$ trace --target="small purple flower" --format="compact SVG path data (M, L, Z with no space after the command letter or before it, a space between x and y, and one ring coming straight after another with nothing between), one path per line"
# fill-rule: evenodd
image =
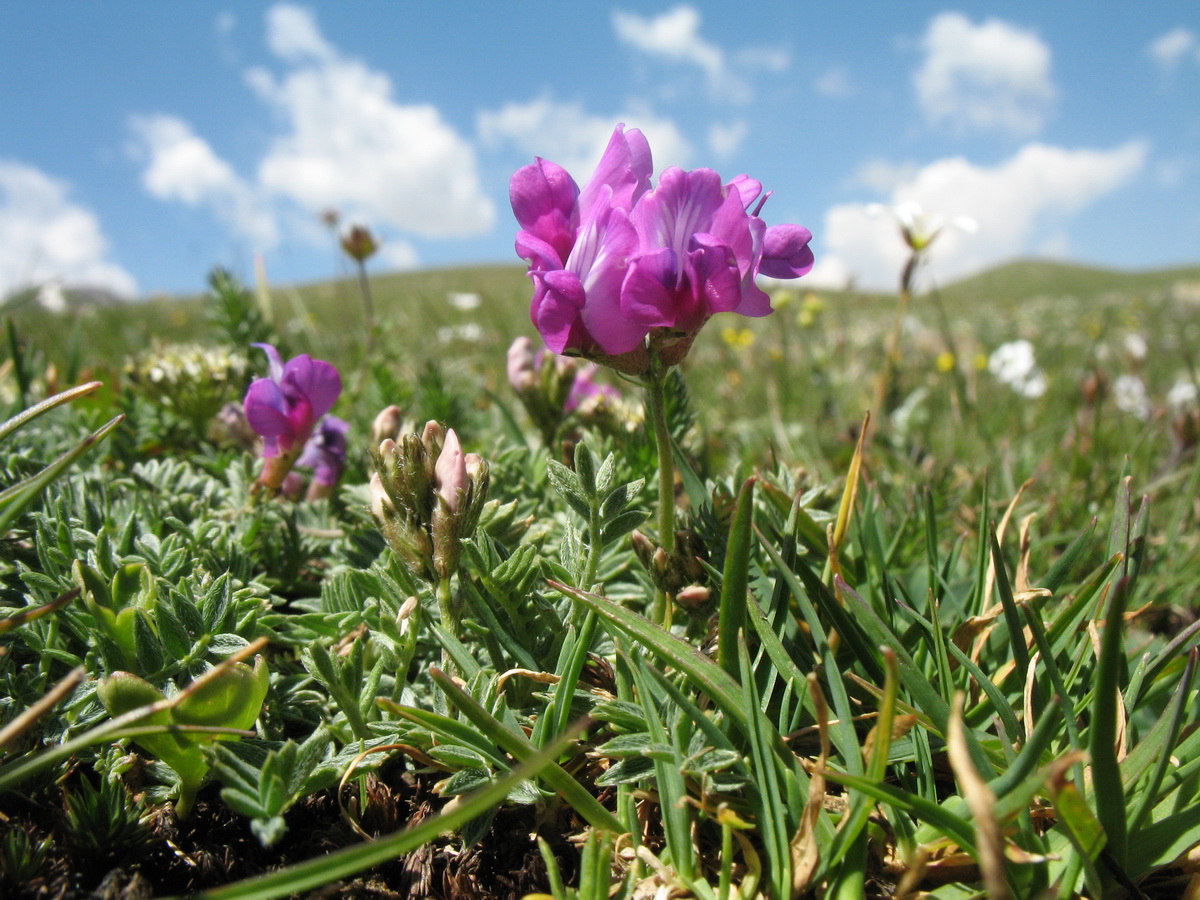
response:
M635 128L627 132L618 125L591 181L581 191L564 169L541 159L513 174L509 196L521 229L516 240L516 252L529 262L534 291L530 317L552 351L592 358L636 374L645 371L645 340L653 331L679 344L666 362L678 362L708 317L720 311L762 317L773 311L768 297L755 283L759 274L777 278L797 278L812 269L811 232L798 225L768 226L758 215L766 200L761 183L742 174L726 184L712 169L666 169L654 190L650 187L651 155L644 137Z
M346 464L347 444L346 436L349 429L349 423L333 415L328 415L323 418L306 444L296 464L314 470L313 482L326 487L331 487L337 483Z
M620 392L613 386L597 382L594 377L599 368L594 364L589 363L580 368L572 383L570 391L564 406L564 411L569 413L585 405L600 405L606 402L619 400L621 396Z
M268 344L253 344L266 352L270 363L269 377L256 379L249 387L243 404L247 420L256 433L263 438L262 455L268 459L296 452L308 441L318 420L330 410L340 395L342 384L338 370L328 362L313 359L306 354L295 357L283 363L276 348Z

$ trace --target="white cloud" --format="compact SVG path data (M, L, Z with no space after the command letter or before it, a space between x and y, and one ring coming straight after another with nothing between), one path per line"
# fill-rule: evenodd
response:
M392 249L384 258L413 264L415 248L391 234L397 230L428 237L457 237L487 233L495 218L494 206L481 187L474 148L447 123L434 105L398 103L388 76L340 53L322 34L311 10L282 2L271 7L266 14L266 46L284 67L278 74L258 66L245 72L246 85L274 112L278 131L251 176L241 176L183 121L165 114L133 118L134 155L144 161L143 184L154 197L208 208L260 248L270 248L284 236L309 244L325 237L313 223L324 210L336 209L344 219L366 222Z
M578 103L558 103L544 97L525 103L509 103L497 110L479 113L477 125L481 140L489 146L511 145L526 154L531 162L534 155L552 161L568 170L581 185L591 176L618 122L642 130L650 144L657 171L672 165L685 166L691 156L691 147L673 122L644 111L628 110L620 115L606 116L589 113Z
M715 79L724 73L726 65L724 55L720 49L699 36L701 17L696 8L681 4L654 18L645 18L634 13L616 10L612 14L613 26L619 40L643 52L674 61L697 65Z
M1173 69L1190 57L1193 61L1200 63L1200 41L1193 32L1183 27L1178 27L1153 40L1147 48L1150 55L1162 68Z
M1000 131L1020 136L1033 134L1040 129L1057 93L1050 75L1051 54L1047 45L1033 32L993 18L976 25L960 12L944 12L932 18L922 41L925 59L913 78L918 101L926 120L936 126L945 125L956 131Z
M265 201L253 187L241 179L227 163L219 158L207 141L195 134L187 123L175 117L164 115L133 116L129 124L134 137L130 154L143 163L142 184L151 195L161 200L181 202L191 207L206 206L240 235L265 248L273 247L278 239L278 228L275 218Z
M109 259L109 244L94 213L70 200L68 185L30 166L10 160L0 160L0 300L14 290L55 280L70 285L106 288L123 295L136 295L137 286L133 276Z
M710 91L721 97L740 100L748 100L751 92L744 80L732 72L723 50L700 35L701 15L695 7L683 3L655 17L649 18L621 10L613 10L612 25L619 41L647 55L673 62L697 67L706 74ZM787 65L787 57L779 51L759 50L753 52L749 65L775 71Z
M1074 150L1037 143L1028 144L1009 159L993 167L978 166L960 157L941 159L919 169L892 190L889 203L915 202L931 213L946 219L966 215L978 222L978 233L970 235L949 228L940 233L929 253L939 281L947 281L1019 255L1054 249L1064 253L1069 249L1063 239L1065 222L1095 201L1125 184L1145 167L1149 149L1141 142L1131 142L1107 151L1084 149ZM838 287L852 277L863 287L894 289L908 254L892 218L870 215L869 204L846 203L828 209L819 237L818 263L809 279Z
M336 59L338 55L334 47L327 42L321 34L314 16L310 10L289 4L278 4L267 11L267 43L271 52L287 62L298 63L309 61L330 62Z
M437 108L429 104L401 105L393 99L390 78L354 60L341 57L321 39L310 12L286 5L274 6L268 18L268 44L286 60L301 62L278 80L264 69L253 69L246 75L250 87L275 110L286 126L260 164L258 175L262 186L316 214L328 207L338 208L346 215L428 236L443 237L486 233L494 221L494 207L481 189L474 149L444 121Z
M850 97L856 93L856 89L850 78L848 71L842 66L835 66L820 75L814 82L813 87L818 95L833 99L842 99Z
M714 123L710 125L708 132L708 141L713 153L720 157L729 157L738 151L749 131L747 122L742 119L727 123Z

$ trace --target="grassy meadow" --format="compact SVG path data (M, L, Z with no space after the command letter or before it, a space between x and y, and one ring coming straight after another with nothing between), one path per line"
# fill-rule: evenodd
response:
M8 304L0 393L9 418L77 385L99 383L0 427L0 895L17 897L318 896L332 884L347 897L755 898L1200 897L1200 713L1195 676L1200 638L1200 267L1137 274L1023 260L914 296L903 311L896 295L806 289L803 279L774 294L770 318L713 317L665 387L669 447L649 427L643 387L606 370L596 377L619 392L565 412L548 373L536 388L558 405L544 427L506 377L506 350L529 325L529 278L515 265L377 275L370 280L376 321L369 324L355 279L269 288L218 278L208 295L45 311L29 296ZM262 341L335 364L345 387L331 413L349 422L347 466L332 497L265 499L252 490L261 460L216 414L267 371ZM384 539L371 512L380 438L419 434L429 419L451 429L489 468L478 523L455 525L456 569L435 579L411 568ZM381 436L377 414L392 404L399 416Z

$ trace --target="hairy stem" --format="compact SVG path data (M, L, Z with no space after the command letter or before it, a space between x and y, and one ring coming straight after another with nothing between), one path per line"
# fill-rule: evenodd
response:
M675 516L674 463L665 405L665 384L668 368L655 356L647 380L647 386L650 414L653 425L657 449L659 482L658 541L663 551L668 557L674 552L675 534ZM673 597L661 587L656 589L650 616L651 620L669 630L671 625Z

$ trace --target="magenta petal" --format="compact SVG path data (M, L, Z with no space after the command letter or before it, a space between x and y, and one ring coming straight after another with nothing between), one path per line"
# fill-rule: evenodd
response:
M254 343L252 346L262 349L268 357L269 363L269 378L277 383L281 381L283 374L284 366L277 349L272 345L264 343Z
M809 246L812 236L808 229L795 224L783 224L769 227L764 238L762 259L759 270L763 274L773 278L788 279L802 276L812 269L814 261L813 252Z
M666 170L660 178L658 188L643 196L630 217L639 232L641 252L650 252L665 246L681 256L689 249L692 235L698 232L707 231L714 215L724 202L725 196L719 175L712 170L702 169L686 172L674 167Z
M518 256L530 263L532 268L552 269L563 268L564 258L554 246L531 232L523 230L517 233L515 244L515 249Z
M727 184L725 188L738 192L743 210L748 210L751 204L762 192L762 183L743 174L737 176Z
M316 422L319 417L315 412L311 403L305 398L301 397L292 402L287 412L287 417L291 428L292 436L291 440L281 440L280 445L285 451L296 443L307 441L311 435Z
M656 327L673 327L676 319L676 296L679 273L680 259L670 248L662 248L656 251L640 255L631 261L629 272L624 283L621 295L621 310L628 318L647 328Z
M593 176L579 195L579 209L583 217L590 215L599 199L602 188L607 187L611 192L611 205L628 211L649 188L652 171L652 161L649 146L641 132L634 128L626 133L623 125L617 125Z
M687 320L676 324L682 330L689 330L702 324L703 318L711 314L736 310L742 299L742 277L732 250L727 245L718 242L710 235L695 235L695 242L699 247L688 255L695 282L694 292L697 299L703 297L704 309L699 309L698 304L686 312ZM693 322L698 317L700 321Z
M291 423L285 411L286 405L278 385L269 378L257 379L250 385L243 404L247 421L253 430L264 439L263 455L270 458L278 455L280 442L290 446L294 441L294 434Z
M582 284L575 273L567 270L557 270L538 274L544 287L537 307L532 316L534 324L550 349L557 353L563 353L567 348L582 349L576 342L582 330L580 313L586 301L586 295Z
M574 180L566 170L554 163L538 158L535 164L526 166L515 172L510 181L510 202L518 222L526 229L536 230L536 224L548 215L559 214L569 218L580 192Z
M570 251L578 218L578 187L567 171L555 164L539 158L536 163L518 170L510 181L510 201L517 219L523 229L551 245L561 261ZM518 253L524 258L530 258L522 253L518 244Z
M330 410L342 392L342 381L339 373L333 365L322 360L315 360L306 354L294 358L285 365L284 382L284 392L288 393L288 384L294 385L299 397L292 400L301 398L310 405L313 422Z

